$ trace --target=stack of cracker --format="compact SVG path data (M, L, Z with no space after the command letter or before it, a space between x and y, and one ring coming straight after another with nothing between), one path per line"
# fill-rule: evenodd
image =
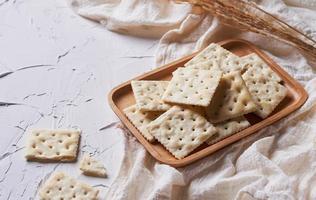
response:
M280 83L282 81L258 55L252 54L243 57L239 57L216 44L211 44L183 66L172 73L172 77L170 81L151 81L147 80L133 81L131 83L136 102L137 103L123 110L130 121L149 142L158 141L174 156L178 159L182 159L188 155L199 146L204 143L211 145L250 126L250 124L244 115L252 112L262 118L266 118L286 96L287 92L286 88Z

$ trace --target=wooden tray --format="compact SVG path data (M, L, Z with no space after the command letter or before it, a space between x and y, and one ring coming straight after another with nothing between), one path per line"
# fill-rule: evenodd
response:
M242 56L255 52L282 78L284 86L288 88L288 93L285 99L284 99L270 116L263 120L253 114L245 115L251 124L251 126L217 143L210 146L203 144L189 155L183 159L179 160L172 156L159 142L149 143L129 121L123 112L123 109L131 105L135 104L134 98L130 82L130 80L114 88L110 93L108 97L109 103L113 110L125 125L154 158L163 163L176 167L181 167L189 164L209 155L214 152L247 136L256 132L288 115L292 112L296 110L304 104L308 97L306 92L303 87L286 72L264 53L256 47L248 42L241 40L226 40L219 43L221 46L237 55ZM172 72L182 66L199 52L193 54L151 71L135 78L132 80L170 80Z

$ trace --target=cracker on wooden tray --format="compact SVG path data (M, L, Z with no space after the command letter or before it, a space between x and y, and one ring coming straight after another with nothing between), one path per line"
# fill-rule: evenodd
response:
M209 61L213 61L217 62L219 67L224 73L228 73L234 71L241 71L243 66L242 63L241 58L230 52L219 45L214 43L212 43L198 54L192 59L189 62L185 63L185 66L188 67L192 65L195 65Z
M258 105L259 109L254 113L262 118L266 118L267 116L273 112L273 111L286 96L287 95L287 91L286 87L285 87L279 83L271 79L264 74L260 73L253 75L252 72L247 70L242 76L254 100Z
M264 61L256 54L255 53L251 53L251 54L245 56L241 58L244 66L244 69L250 74L252 74L252 77L257 78L262 74L270 80L273 80L277 82L281 82L282 80Z
M192 105L179 105L183 108L185 108L193 111L204 117L206 116L205 109L205 107Z
M39 191L39 195L41 199L46 200L60 200L77 199L94 200L98 199L98 195L99 191L91 186L81 182L61 172L54 172L50 177L44 184L42 188Z
M138 110L137 106L135 105L133 105L129 107L124 109L124 112L127 117L130 121L140 132L148 141L152 142L155 140L153 136L147 131L146 126L152 121L158 117L161 113L162 112L150 112L142 111Z
M235 118L254 111L257 110L257 106L253 100L239 72L232 72L228 74L225 74L222 78L218 87L210 104L206 109L206 113L209 121L213 123L218 123L230 119Z
M250 126L250 124L247 119L243 116L241 116L239 117L225 121L221 123L215 124L214 125L217 131L216 134L215 134L207 140L207 143L210 145L214 144L221 140L234 134Z
M197 64L188 65L187 68L190 68L200 70L214 70L218 71L220 69L219 64L216 60L207 60L207 61L196 63Z
M28 143L26 147L26 156L25 156L28 161L59 161L66 162L75 161L77 157L78 146L81 132L78 130L33 130L30 134Z
M204 106L208 106L221 78L222 74L221 70L217 69L218 70L199 70L188 68L178 68L174 73L173 71L173 76L162 98L165 102L182 104L191 105Z
M213 125L206 120L206 119L196 112L190 109L175 105L147 126L148 131L171 153L177 158L179 159L183 158L204 142L214 134L215 134L216 130Z
M83 156L83 158L80 163L80 169L83 173L84 174L88 176L101 177L106 177L106 170L103 164L99 161L93 158L86 154L86 155Z
M168 110L171 106L163 102L161 98L167 87L169 82L167 81L133 81L131 82L132 88L138 109L142 111L164 111Z

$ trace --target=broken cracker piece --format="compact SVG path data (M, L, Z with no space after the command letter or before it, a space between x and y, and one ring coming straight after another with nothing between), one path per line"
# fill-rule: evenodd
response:
M139 131L148 141L152 142L155 140L153 136L147 131L146 126L152 121L158 117L161 113L162 112L150 112L142 111L138 110L137 106L135 105L133 105L129 107L124 109L124 112L127 117L130 121Z
M214 95L210 104L206 109L206 114L209 121L213 123L217 123L222 122L226 120L238 117L248 113L256 111L258 107L252 98L239 72L231 72L231 73L224 75L221 80L219 86Z
M81 131L77 130L33 130L30 134L28 143L26 147L26 156L25 156L28 161L35 161L50 162L55 161L66 162L75 161L77 157L77 154L80 136Z
M164 111L168 110L171 106L163 102L161 98L167 87L169 82L167 81L131 81L131 84L134 95L138 109L142 111Z
M147 130L172 154L178 159L184 158L186 156L214 134L217 132L213 125L206 120L206 119L196 112L190 109L175 105L147 126Z
M42 188L39 191L39 195L41 199L46 200L60 200L77 199L94 200L98 199L98 195L99 191L91 186L84 183L80 182L69 176L61 172L54 172L44 184Z
M221 140L234 134L250 126L250 124L247 119L243 116L236 118L225 121L221 123L215 124L214 125L217 131L216 134L215 134L207 140L207 143L210 145L214 144Z
M106 177L106 170L103 164L99 161L93 158L86 154L83 158L80 163L80 169L83 173L84 174L88 176L101 177Z
M188 68L178 68L174 73L173 71L173 76L162 98L165 102L182 104L189 105L203 106L205 107L209 105L212 97L218 85L222 75L222 73L219 69L211 71L209 70L199 70Z

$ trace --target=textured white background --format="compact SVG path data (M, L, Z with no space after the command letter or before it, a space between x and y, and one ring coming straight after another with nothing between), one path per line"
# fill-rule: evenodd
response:
M107 95L113 87L124 81L149 70L153 64L153 56L157 41L136 38L117 34L108 31L100 25L86 20L73 13L64 0L51 1L33 0L0 0L0 128L0 199L36 199L38 188L53 171L63 171L100 189L102 198L115 177L122 157L122 138L121 131L115 128L118 119L111 110L107 101ZM78 163L44 164L33 162L26 162L24 158L24 149L27 136L27 129L34 128L60 128L77 127L83 130L79 158L81 158L83 152L89 153L104 163L110 176L106 179L86 177L80 174Z

